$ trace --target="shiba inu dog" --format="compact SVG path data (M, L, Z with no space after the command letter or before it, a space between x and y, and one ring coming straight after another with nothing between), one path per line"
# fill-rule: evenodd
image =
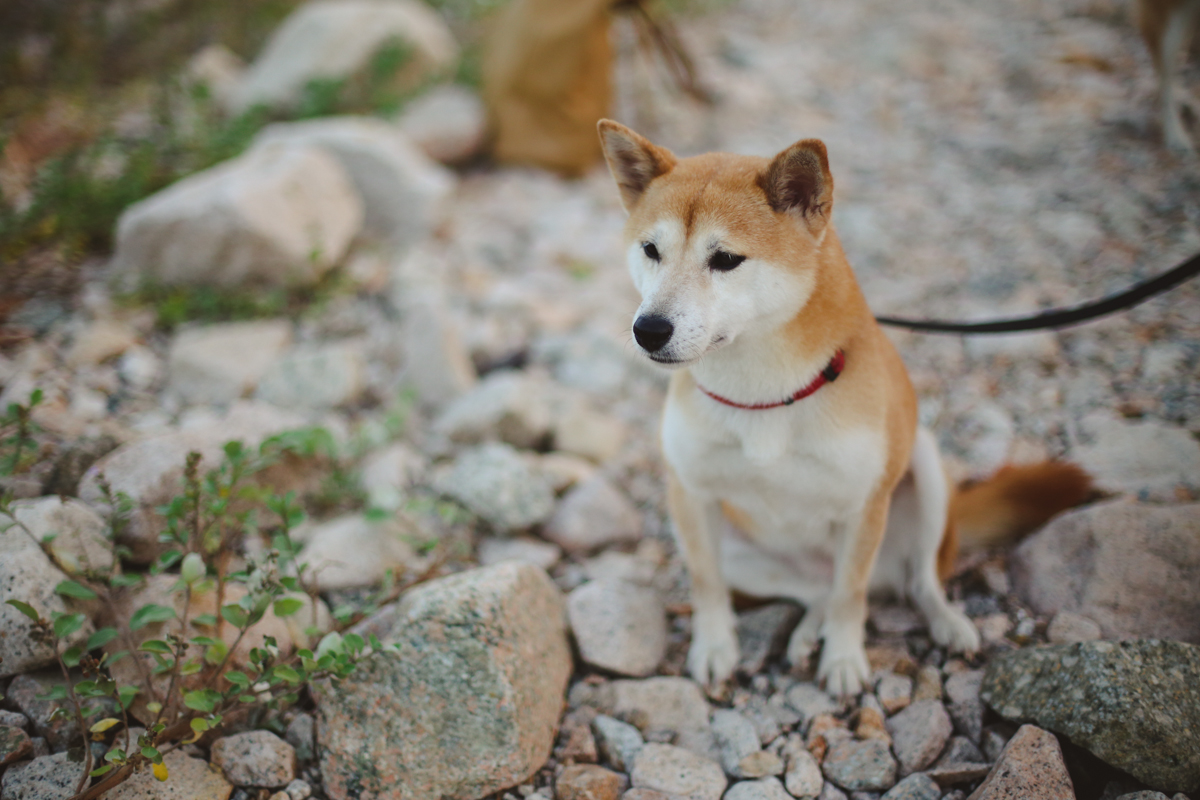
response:
M729 679L739 658L729 591L795 599L808 611L789 641L787 656L794 663L804 661L821 645L817 674L832 694L856 694L870 675L863 642L869 592L888 592L910 599L927 619L933 640L955 652L978 650L980 637L969 619L947 601L938 571L953 563L957 538L947 516L951 497L933 435L917 425L917 400L902 360L871 314L831 223L834 187L824 143L816 139L801 140L771 159L716 153L681 159L618 123L602 119L598 133L628 216L625 232L627 263L642 299L631 330L648 359L674 370L663 417L662 446L669 468L668 507L691 578L693 629L687 665L694 679L711 686ZM984 533L1001 540L1017 527L1079 502L1088 479L1072 465L1043 464L1031 469L1014 468L964 497L955 514L1000 526Z
M1180 112L1181 105L1192 105L1186 95L1181 97L1177 85L1178 79L1177 72L1181 55L1186 52L1194 32L1200 24L1200 0L1137 0L1137 23L1158 74L1163 132L1166 143L1171 149L1181 153L1194 153L1194 145L1184 126Z

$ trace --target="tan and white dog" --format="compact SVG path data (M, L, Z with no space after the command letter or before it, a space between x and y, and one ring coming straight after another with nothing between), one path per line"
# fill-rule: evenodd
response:
M1137 0L1137 23L1150 54L1159 79L1160 100L1164 138L1169 148L1182 153L1194 153L1194 145L1184 125L1180 111L1182 105L1191 105L1190 98L1177 87L1179 79L1177 72L1181 55L1186 52L1195 31L1200 25L1200 0ZM1193 108L1194 114L1200 110Z
M801 140L771 159L716 153L681 159L616 122L601 120L598 132L629 217L625 231L627 261L642 301L633 324L634 337L650 360L674 369L662 424L662 446L669 468L668 507L691 577L693 627L688 666L696 681L714 686L730 677L739 658L729 588L753 596L794 598L808 610L788 644L788 660L801 663L822 643L818 676L833 694L856 694L870 675L863 643L868 593L883 590L910 599L926 618L934 641L954 651L975 651L981 640L969 619L946 601L938 566L953 562L956 544L947 511L951 498L934 437L917 423L917 400L901 358L872 316L831 223L833 187L825 146L820 140ZM1009 534L1004 520L1041 519L1082 499L1059 497L1065 476L1087 478L1069 465L1042 465L979 488L961 514L1001 523L998 538ZM1028 499L1031 483L1048 496Z

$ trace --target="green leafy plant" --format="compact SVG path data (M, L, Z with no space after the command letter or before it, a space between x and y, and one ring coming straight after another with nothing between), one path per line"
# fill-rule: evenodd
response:
M27 404L10 403L4 415L0 417L0 476L9 476L26 471L37 458L37 442L34 436L38 429L32 418L33 409L40 404L43 399L42 389L34 389L31 394Z
M335 447L329 432L316 428L280 434L252 450L238 441L226 444L220 464L205 471L198 453L187 456L180 493L159 510L166 521L159 539L164 548L146 575L124 574L116 556L107 567L80 571L55 588L66 601L88 604L113 624L97 628L83 644L74 642L89 617L80 611L51 612L48 617L26 601L7 601L30 620L29 635L52 648L65 682L41 697L61 703L82 731L101 741L110 729L122 726L125 739L114 742L100 764L93 764L90 747L72 800L94 800L141 769L150 769L159 780L169 780L165 755L222 727L232 715L248 712L275 714L299 701L304 690L315 682L345 679L366 655L387 650L375 637L364 638L344 629L382 603L395 598L408 586L391 575L362 608L339 610L333 630L320 630L316 591L309 566L299 561L300 547L290 534L306 514L293 492L275 493L254 479L286 458L330 457ZM238 649L268 614L285 620L307 609L313 613L304 634L319 644L287 653L273 636L263 636L257 647ZM101 480L100 488L109 509L105 533L115 556L130 555L119 543L134 504ZM134 602L153 576L170 576L172 603ZM265 535L271 546L243 563L235 556L245 537ZM15 527L32 536L6 502L0 502L0 514L9 518L8 536ZM197 598L215 596L214 612L198 613ZM135 738L129 732L135 716L146 724L146 732ZM136 669L112 669L127 659Z

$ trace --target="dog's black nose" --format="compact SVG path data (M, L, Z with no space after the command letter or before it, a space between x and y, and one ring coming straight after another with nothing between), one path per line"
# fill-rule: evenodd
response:
M673 325L664 317L656 315L643 315L636 319L633 326L634 336L639 345L648 352L656 352L666 345L673 333Z

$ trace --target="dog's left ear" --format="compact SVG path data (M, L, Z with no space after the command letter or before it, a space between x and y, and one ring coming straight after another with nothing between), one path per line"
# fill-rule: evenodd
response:
M597 126L605 158L620 191L623 206L627 211L631 211L652 181L670 171L677 164L677 159L669 150L655 145L629 128L611 120L601 119Z
M819 139L805 139L793 144L775 157L760 181L772 208L779 213L791 213L797 216L819 242L822 238L831 215L833 196L833 181L829 166L826 146Z

